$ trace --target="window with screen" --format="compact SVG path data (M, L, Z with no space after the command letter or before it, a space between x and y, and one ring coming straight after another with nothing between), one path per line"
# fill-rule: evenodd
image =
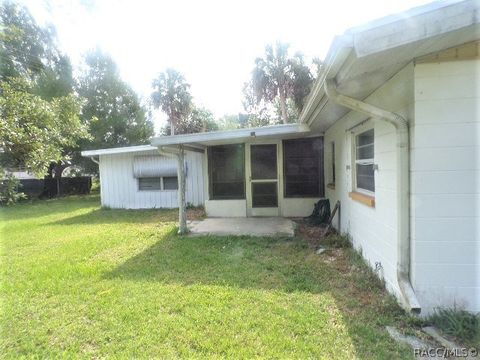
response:
M320 197L324 196L323 172L323 138L317 137L315 138L308 138L283 141L284 173L284 196L287 198L304 197Z
M163 190L177 190L178 188L178 182L177 177L163 177Z
M161 178L159 177L144 177L138 179L138 186L139 190L143 191L156 190L161 190Z
M209 187L210 191L210 199L245 199L245 173L244 144L234 144L232 145L212 146L208 148Z
M356 190L362 190L373 193L375 191L374 170L374 128L356 135L355 140L355 170Z

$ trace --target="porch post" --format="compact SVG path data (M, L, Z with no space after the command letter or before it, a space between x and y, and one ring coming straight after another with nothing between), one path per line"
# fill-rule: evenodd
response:
M178 234L187 234L186 211L185 194L186 190L185 189L186 185L185 174L185 154L184 145L179 145L179 151L177 155L178 165L177 169L178 179L178 196L179 218L179 227Z

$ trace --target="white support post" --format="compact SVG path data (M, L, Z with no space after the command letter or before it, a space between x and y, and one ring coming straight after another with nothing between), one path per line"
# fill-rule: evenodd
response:
M185 150L182 144L179 147L179 151L177 155L178 165L177 169L178 179L178 186L179 184L178 192L179 220L179 227L178 234L186 234L188 230L187 228L185 192L186 185L185 172Z

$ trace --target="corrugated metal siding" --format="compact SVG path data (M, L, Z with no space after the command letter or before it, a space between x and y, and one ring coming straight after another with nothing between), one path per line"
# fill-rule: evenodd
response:
M134 178L133 169L134 157L140 154L131 154L104 155L100 156L100 166L101 198L102 206L107 206L113 208L139 209L144 208L174 208L178 207L177 190L138 191L138 179ZM204 205L204 185L203 162L203 153L187 152L186 159L188 171L186 181L186 201L196 206ZM155 152L145 152L140 155L156 155Z
M177 176L177 160L171 157L167 157L158 155L142 155L140 156L134 156L133 167L133 173L135 178L144 177L150 177L173 176Z

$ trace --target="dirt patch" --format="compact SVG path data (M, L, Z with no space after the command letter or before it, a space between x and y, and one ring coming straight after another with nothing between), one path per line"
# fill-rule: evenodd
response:
M323 235L324 231L324 226L314 226L307 223L302 219L292 219L297 225L297 235L302 238L306 240L309 244L311 246L316 248L321 245L321 242L324 237Z
M199 208L193 208L187 209L187 220L201 220L205 218L206 216L206 214L204 208Z

